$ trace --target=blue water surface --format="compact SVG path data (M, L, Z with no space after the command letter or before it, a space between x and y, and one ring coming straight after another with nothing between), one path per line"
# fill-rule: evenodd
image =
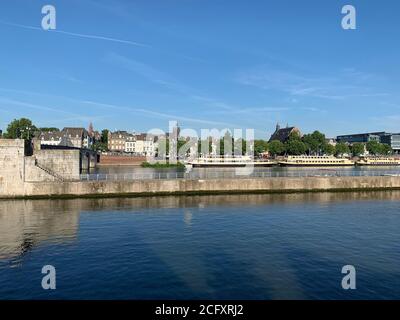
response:
M377 193L333 193L317 194L206 196L121 199L6 201L0 202L0 299L396 299L400 297L400 192ZM44 265L53 265L56 269L56 290L44 290L41 286L42 276L41 270ZM341 271L344 265L353 265L356 269L356 290L343 290L341 283L343 275Z

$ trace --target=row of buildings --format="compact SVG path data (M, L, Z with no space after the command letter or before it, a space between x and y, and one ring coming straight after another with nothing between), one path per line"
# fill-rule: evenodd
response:
M169 133L164 134L156 135L145 133L129 133L126 131L117 131L113 132L108 132L108 150L112 152L122 152L140 156L146 156L155 157L159 146L159 142L162 139L168 139L170 135ZM180 129L177 123L172 129L172 137L179 138L180 134Z
M100 134L97 132L90 132L84 128L78 128L66 127L59 131L52 131L40 132L38 138L40 141L41 145L56 146L62 146L83 149L90 149L94 142L98 139L100 139Z
M132 134L125 131L108 132L108 142L107 147L110 152L121 152L144 156L154 156L157 150L158 145L157 141L157 137L147 134ZM75 128L67 127L59 131L40 132L38 138L40 141L41 145L69 147L83 149L91 149L95 142L100 141L101 137L99 132L82 128Z
M367 143L371 141L375 141L381 143L389 145L395 153L400 153L400 133L390 133L381 131L383 132L360 133L356 134L342 135L337 136L336 139L327 139L327 142L333 145L337 143L345 143L349 144L358 143ZM295 127L280 128L279 124L277 124L275 132L271 136L270 141L277 140L282 142L286 142L289 138L291 134L295 133L301 136L301 133L299 129Z
M158 145L158 137L153 135L140 133L140 134L129 133L126 131L117 131L113 132L109 132L108 137L108 147L109 151L114 152L123 152L132 154L137 155L154 157L157 151Z
M155 156L158 148L158 142L162 137L153 135L140 133L138 134L125 131L108 132L108 142L107 147L110 152L128 153L143 156ZM92 149L92 145L101 139L100 133L94 130L91 124L87 130L82 127L66 127L59 131L40 132L38 136L41 145L54 146L60 146L84 149ZM395 153L400 153L400 133L390 133L382 131L382 132L363 133L346 135L341 135L331 139L327 139L327 142L334 145L340 142L351 144L356 143L366 143L370 141L376 141L390 146ZM289 138L291 134L295 133L301 136L300 130L294 126L282 128L277 124L275 131L271 136L269 141L277 140L285 143ZM173 132L178 138L180 133L179 127L175 127ZM169 138L167 133L164 138Z

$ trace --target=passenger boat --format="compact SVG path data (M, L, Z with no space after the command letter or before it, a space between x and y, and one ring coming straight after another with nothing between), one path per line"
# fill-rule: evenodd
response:
M399 158L389 157L370 157L366 158L363 158L356 162L357 165L362 166L399 166L400 164L400 160Z
M277 164L277 162L266 159L256 160L249 156L239 156L237 157L203 157L188 161L186 163L187 166L196 167L243 167L247 166L262 167L269 167Z
M338 158L331 156L289 156L282 161L279 161L279 165L284 166L288 166L311 167L324 167L353 166L355 165L355 161L350 160L346 158Z

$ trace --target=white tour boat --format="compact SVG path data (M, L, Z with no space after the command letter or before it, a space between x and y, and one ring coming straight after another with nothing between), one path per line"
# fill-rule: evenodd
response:
M355 162L346 158L338 158L331 156L289 156L282 161L279 161L279 165L284 166L288 166L311 167L324 167L353 166L355 165Z
M356 162L357 165L362 166L396 166L400 165L400 158L388 157L366 157L368 158L363 158Z
M277 164L277 162L266 159L260 159L262 160L255 159L249 156L240 156L236 157L202 157L192 160L187 161L186 164L187 166L196 167L243 167L247 166L264 167L269 167Z

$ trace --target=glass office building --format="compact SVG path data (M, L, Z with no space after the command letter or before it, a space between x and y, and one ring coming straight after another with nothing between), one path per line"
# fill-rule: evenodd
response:
M380 137L386 134L385 132L374 132L376 133L371 133L355 134L347 135L337 136L337 142L343 142L352 144L353 143L366 143L370 141L375 141L380 142Z
M376 141L382 143L389 144L396 153L400 153L400 133L372 132L374 133L367 133L347 135L342 135L337 137L337 142L343 142L351 144L354 143L366 143L370 141Z
M381 137L380 142L383 143L390 145L392 149L398 153L400 150L400 134L386 134L382 136Z

